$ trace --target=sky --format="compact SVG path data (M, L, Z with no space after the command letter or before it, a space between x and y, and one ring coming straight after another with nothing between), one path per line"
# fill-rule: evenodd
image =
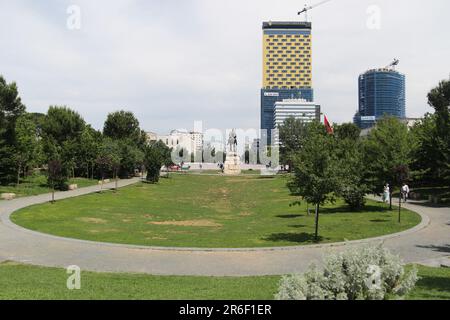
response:
M305 5L304 1L280 0L109 0L45 0L0 0L0 73L9 82L15 81L18 85L22 99L29 112L46 112L50 105L65 105L75 110L97 129L101 129L108 113L121 109L134 112L144 130L165 134L174 129L193 129L195 121L203 121L204 128L228 129L233 128L260 128L260 91L262 84L262 21L291 21L304 20L296 14ZM441 80L450 78L450 43L448 39L450 2L446 0L333 0L312 10L308 17L313 24L313 84L316 100L330 120L337 123L351 122L358 107L357 76L368 69L387 66L394 58L400 59L399 71L406 74L407 98L407 116L418 117L433 110L427 105L426 94ZM69 11L74 6L81 11Z

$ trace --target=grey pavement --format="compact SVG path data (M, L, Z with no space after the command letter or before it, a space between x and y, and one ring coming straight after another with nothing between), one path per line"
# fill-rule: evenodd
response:
M450 208L435 208L420 204L406 204L407 208L420 214L423 220L420 225L410 230L397 234L371 239L334 244L278 248L246 249L221 249L169 248L147 247L101 243L56 237L24 229L12 223L9 215L22 208L50 201L50 194L38 196L7 201L0 201L0 261L5 260L50 267L66 267L74 264L86 271L139 273L158 275L234 276L267 275L279 275L303 272L312 262L320 263L324 254L343 250L350 247L365 245L369 243L381 243L402 257L406 263L436 264L450 256ZM69 192L57 193L57 200L93 193L99 190L98 185ZM121 187L136 183L138 179L119 181ZM105 188L111 188L115 185L111 183Z

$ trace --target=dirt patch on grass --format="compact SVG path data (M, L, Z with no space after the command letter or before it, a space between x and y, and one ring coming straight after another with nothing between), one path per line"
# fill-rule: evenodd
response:
M112 229L98 230L95 229L87 231L92 234L110 233L114 233L119 232L121 231L116 229Z
M161 237L153 237L149 238L146 238L146 240L169 240L167 238Z
M227 179L226 183L237 183L248 182L253 179L250 178L252 177L248 177L246 178L231 178Z
M174 226L193 227L206 227L217 228L222 227L222 224L217 223L211 220L187 220L185 221L171 221L151 222L146 223L148 224L155 225L170 226Z
M84 218L79 218L78 220L82 222L93 224L103 224L107 223L107 221L103 219L97 218L88 217Z

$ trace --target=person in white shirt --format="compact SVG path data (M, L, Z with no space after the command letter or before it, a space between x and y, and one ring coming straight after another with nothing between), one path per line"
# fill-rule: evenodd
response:
M390 201L390 189L389 184L386 184L384 188L383 196L383 200L385 203L389 203Z
M409 186L405 183L404 183L401 190L402 196L403 199L405 203L406 203L409 196L410 190Z

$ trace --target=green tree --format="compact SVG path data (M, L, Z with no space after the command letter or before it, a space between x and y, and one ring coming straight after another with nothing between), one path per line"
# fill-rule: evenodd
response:
M14 158L16 143L15 129L17 120L25 111L25 106L23 105L19 96L18 89L16 83L12 83L8 84L4 78L0 75L0 182L13 182L17 177L17 170L16 159Z
M333 137L328 135L324 126L314 122L307 126L306 137L302 143L302 150L298 151L293 158L295 164L294 169L294 175L291 179L288 185L292 193L301 197L309 203L314 204L316 208L315 231L315 240L319 241L319 224L320 206L329 201L333 202L335 200L334 193L337 189L339 184L338 179L339 179L338 168L339 162L334 151L335 141Z
M144 157L144 165L147 171L147 175L146 180L151 183L158 183L160 176L160 172L163 165L167 165L171 156L170 154L170 150L162 141L158 141L147 146L145 150Z
M432 156L436 156L436 167L434 168L435 174L439 180L439 182L443 182L450 186L450 108L450 80L446 80L442 82L428 94L428 101L430 106L434 108L435 112L435 135L433 152Z
M304 140L306 135L307 125L302 120L291 117L286 119L283 124L279 128L279 136L281 144L280 149L280 163L284 164L289 166L290 170L292 170L294 166L294 158L298 151L302 149Z
M120 140L129 139L136 144L147 138L142 136L142 132L139 126L139 122L132 112L120 111L109 114L105 123L103 132L105 136L111 138L115 140Z
M421 184L436 184L440 181L441 171L439 150L435 147L439 145L436 127L436 115L426 114L424 118L422 119L411 128L411 139L416 142L412 153L412 162L411 167L413 178Z
M57 159L53 159L48 162L48 168L47 172L48 178L48 185L52 190L52 202L55 202L54 194L57 189L62 191L67 189L67 184L68 176L67 167L65 167L61 160Z
M104 182L106 175L111 171L116 182L116 190L117 188L117 182L118 172L120 168L121 159L120 154L120 147L118 143L114 140L109 138L105 138L100 146L96 161L100 171L101 177L101 192L103 189Z
M51 106L48 111L47 115L42 125L42 129L44 138L48 138L51 137L58 145L62 146L64 142L71 141L78 141L85 127L85 122L81 116L76 112L64 106L63 107L55 106Z
M395 186L397 178L395 169L401 166L405 166L409 167L412 158L411 154L414 147L414 141L409 133L406 125L396 118L392 117L386 117L378 122L376 128L372 130L368 137L364 142L365 162L367 170L367 175L366 180L371 191L376 194L381 194L385 184L390 183L391 199L390 207L392 211L392 195L394 187L402 187L398 185Z
M66 174L74 176L77 162L77 154L80 149L80 139L85 127L85 121L78 113L64 106L51 106L42 124L42 131L44 150L48 161L53 160L57 160L61 161L63 167L68 169Z
M79 148L77 154L77 162L79 167L85 170L85 174L87 178L94 179L94 169L99 152L102 141L102 136L101 132L95 130L88 124L84 129L80 137Z
M334 133L337 138L341 140L349 140L358 141L360 138L361 133L361 129L356 125L352 123L345 123L341 125L335 125L334 128Z
M347 123L349 124L336 125L334 128L336 143L335 151L337 158L339 161L338 171L340 176L337 190L337 194L343 198L352 210L359 210L363 208L365 204L365 196L370 190L365 180L366 176L366 166L364 162L364 155L360 135L361 131L355 124Z
M144 153L131 141L127 139L118 142L119 144L121 161L120 172L120 178L128 178L135 175L135 170L140 168L143 163Z
M29 166L38 163L41 152L40 148L41 146L37 134L37 128L35 123L32 118L29 114L24 114L17 119L15 131L16 142L15 153L15 158L17 169L17 184L20 185L20 174L22 171L25 177L25 175Z

